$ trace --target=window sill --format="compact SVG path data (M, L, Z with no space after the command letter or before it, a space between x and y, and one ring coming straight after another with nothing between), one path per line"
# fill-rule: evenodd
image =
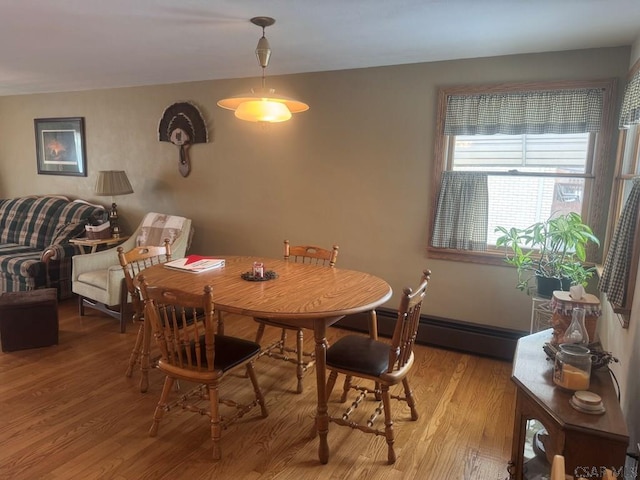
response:
M489 250L482 252L462 250L428 247L427 249L428 257L435 259L491 265L504 266L510 266L505 263L505 257L503 252L496 250Z

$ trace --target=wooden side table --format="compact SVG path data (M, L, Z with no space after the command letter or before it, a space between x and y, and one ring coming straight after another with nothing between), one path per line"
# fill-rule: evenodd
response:
M606 412L599 415L582 413L571 407L569 401L573 393L555 386L552 379L553 363L547 359L542 346L552 338L552 328L521 338L518 342L513 363L512 380L516 386L516 401L511 460L508 470L512 479L520 480L529 478L526 473L527 469L524 458L527 424L529 420L537 420L545 427L548 437L545 446L546 461L556 454L564 455L566 473L579 477L594 478L593 472L598 472L597 478L601 478L600 473L604 467L620 472L624 468L629 439L627 428L610 375L606 369L593 371L589 390L601 396Z
M89 253L95 253L100 248L106 248L117 245L123 242L129 238L129 236L121 236L117 238L97 239L80 238L70 239L69 243L79 246L82 254Z

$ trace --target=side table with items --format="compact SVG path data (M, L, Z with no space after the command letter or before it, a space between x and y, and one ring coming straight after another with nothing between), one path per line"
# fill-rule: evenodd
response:
M591 372L588 393L580 393L576 398L598 398L598 408L588 411L576 408L574 398L575 392L560 387L553 382L554 364L545 354L544 347L552 340L553 330L549 329L521 338L518 342L513 363L512 380L516 386L516 404L511 459L508 471L512 480L548 478L552 461L555 455L563 455L566 463L566 473L578 477L601 478L600 472L607 468L619 473L624 468L629 435L612 380L607 368L596 369ZM545 428L534 428L536 424Z

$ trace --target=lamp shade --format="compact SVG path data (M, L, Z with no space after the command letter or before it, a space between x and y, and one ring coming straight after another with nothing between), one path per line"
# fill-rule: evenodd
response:
M133 189L129 181L125 171L110 170L99 172L95 187L95 194L99 196L113 196L129 194L133 193Z
M218 106L227 109L235 111L235 116L240 119L247 121L260 122L282 122L290 119L293 113L297 113L305 111L309 109L308 105L304 103L285 96L277 95L273 89L258 89L250 92L218 101Z

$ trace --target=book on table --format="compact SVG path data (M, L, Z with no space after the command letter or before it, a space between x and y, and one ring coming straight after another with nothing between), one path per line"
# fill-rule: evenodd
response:
M198 273L222 267L225 265L225 260L223 259L213 257L197 255L189 255L185 257L165 263L164 266L171 269L194 273Z

